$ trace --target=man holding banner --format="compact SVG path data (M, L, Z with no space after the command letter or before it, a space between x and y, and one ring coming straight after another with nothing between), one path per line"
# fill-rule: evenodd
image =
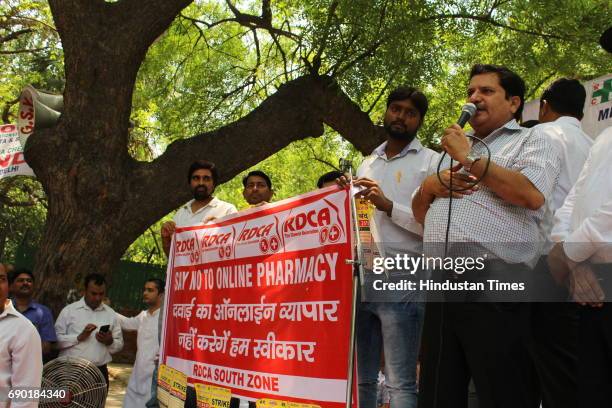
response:
M424 119L429 104L424 94L414 88L396 88L388 97L384 123L388 139L363 161L357 172L356 186L364 188L359 194L370 201L376 208L370 221L373 238L382 257L393 257L399 254L404 254L420 256L422 249L422 227L415 220L409 205L412 194L427 175L427 170L436 159L437 153L422 146L415 136ZM407 408L417 407L416 368L423 313L423 304L388 291L376 292L373 288L374 282L381 277L367 272L357 319L357 345L359 393L360 408L376 408L377 375L384 343L386 386L390 392L391 406ZM399 278L397 271L390 271L390 280Z
M181 227L177 226L169 259L167 300L160 358L160 373L180 373L195 387L198 404L217 404L221 398L228 406L232 397L257 403L261 407L286 406L344 408L348 392L353 389L348 381L352 283L352 266L345 261L353 259L349 191L330 187L261 207L254 207L211 223ZM168 394L183 399L181 390L171 385L177 381L162 381L160 374L161 400Z
M162 242L164 251L168 257L172 238L174 231L177 226L183 227L205 223L224 216L230 214L237 212L235 206L231 204L220 200L212 195L216 187L218 180L218 171L214 163L204 160L200 160L193 163L190 167L188 174L188 182L192 191L194 199L190 201L180 208L175 215L173 221L166 222L162 225L161 232Z
M260 170L255 170L248 173L242 180L244 189L243 192L243 196L249 205L253 207L263 205L269 203L274 193L272 189L272 182L269 176L264 172Z

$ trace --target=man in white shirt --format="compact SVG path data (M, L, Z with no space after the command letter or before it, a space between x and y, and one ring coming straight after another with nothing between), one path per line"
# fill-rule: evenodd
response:
M18 389L26 387L33 388L40 388L42 371L42 351L40 337L36 329L30 321L14 309L12 303L8 298L8 276L6 268L0 262L0 390L7 392L9 388ZM10 403L0 400L0 408L8 407L15 408L34 408L38 406L38 401L21 402L15 401Z
M120 326L117 320L114 310L102 302L106 293L106 280L101 274L92 273L85 277L84 286L85 290L84 295L80 300L64 307L57 319L55 326L58 342L59 355L82 358L89 361L100 369L108 385L108 374L107 365L112 359L111 355L120 351L123 347L123 339Z
M364 188L359 194L370 201L375 208L370 222L373 238L381 255L391 257L406 253L409 257L420 256L422 249L422 227L413 217L410 202L413 191L420 185L437 156L435 152L422 146L415 136L423 121L429 104L424 94L414 88L400 87L389 93L384 120L387 140L366 157L358 169L355 184ZM357 347L359 398L360 406L366 408L376 408L378 374L381 361L381 351L384 352L386 385L389 392L391 406L407 408L417 407L416 369L424 307L417 299L398 296L392 291L379 292L374 289L377 281L386 278L366 270L357 319ZM387 277L392 281L410 277L409 273L391 270ZM343 186L346 181L343 176L339 181Z
M143 408L151 396L152 377L159 351L158 332L158 324L161 305L165 289L165 282L160 279L148 279L145 283L143 293L143 302L148 308L134 317L128 318L120 314L116 314L122 329L128 331L137 331L137 351L132 373L129 380L123 404L124 408Z
M542 124L536 127L549 141L561 159L560 175L551 195L545 204L546 211L540 226L544 247L541 253L541 257L534 271L536 290L532 298L535 302L531 304L531 324L533 343L533 354L535 367L539 376L543 406L559 408L577 406L576 394L577 380L576 375L578 327L579 323L577 309L574 304L566 302L568 295L566 290L555 283L547 267L546 256L552 247L550 232L552 228L554 212L563 205L564 200L578 178L594 141L582 131L580 122L582 118L586 92L582 84L574 79L561 78L553 82L543 93L540 99L539 119Z
M183 227L204 224L214 220L237 212L236 207L213 196L219 177L218 170L214 163L204 160L199 160L191 164L188 173L188 182L194 198L181 207L176 213L172 221L165 222L161 228L161 234L163 250L169 257L172 238L176 227ZM188 400L193 397L193 388L188 387Z
M457 123L446 129L441 144L458 165L471 175L482 179L480 187L474 194L452 201L452 211L449 217L449 199L440 197L440 193L448 194L447 189L440 185L435 174L425 180L413 198L413 211L416 218L424 221L424 237L425 255L446 253L445 242L451 249L450 255L486 257L484 269L446 276L440 273L446 281L498 279L517 282L530 276L530 262L537 257L539 237L538 223L544 212L543 206L552 191L559 172L559 158L547 139L534 129L523 129L515 120L520 117L524 101L525 83L517 74L502 66L477 64L471 69L467 92L468 100L478 108L470 120L475 136L485 141L488 148L480 143L471 143ZM531 407L533 381L526 374L530 363L524 342L527 332L526 306L517 303L523 295L518 291L449 291L444 293L446 302L440 305L428 302L424 330L424 340L427 344L422 355L418 402L424 407L453 408L466 405L469 377L473 378L481 407Z
M188 182L192 191L194 199L182 206L175 215L173 221L169 221L164 223L161 228L161 235L164 252L169 256L172 237L176 227L182 227L196 225L206 223L215 219L237 212L235 206L231 204L220 200L213 196L218 180L218 171L216 167L213 163L204 160L200 160L195 162L190 166L188 174Z
M578 180L568 195L563 205L555 214L555 222L551 236L556 243L548 257L551 272L558 282L566 284L574 301L581 305L578 347L578 396L581 406L590 407L603 407L612 405L612 306L609 302L612 296L612 176L612 126L597 137Z

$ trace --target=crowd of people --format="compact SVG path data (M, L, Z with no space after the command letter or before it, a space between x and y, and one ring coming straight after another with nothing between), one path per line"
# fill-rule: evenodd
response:
M7 353L0 354L0 387L40 387L43 363L62 356L81 358L96 366L109 387L108 363L112 361L112 355L122 350L124 343L122 331L137 331L137 350L134 364L124 397L123 407L158 407L156 392L156 375L162 319L160 314L164 299L165 281L155 278L148 279L144 284L142 299L146 309L134 317L126 317L114 311L108 304L106 278L100 274L92 273L86 276L75 302L70 303L62 309L55 322L51 310L33 299L35 278L31 270L0 263L0 343ZM162 224L161 235L164 251L168 254L175 227L209 222L237 211L235 206L213 196L218 179L218 170L212 162L201 160L193 163L188 171L188 181L194 198L178 209L172 221ZM270 202L274 193L270 177L262 171L256 170L248 173L243 179L243 197L250 206L259 206ZM318 188L332 185L342 173L333 171L323 175L318 181ZM36 402L12 402L11 407L26 407L37 406ZM5 403L0 400L0 408ZM233 404L241 403L234 399Z
M423 146L416 137L428 111L428 98L415 87L399 87L388 94L384 122L387 139L362 161L352 182L373 207L373 237L382 255L478 256L486 252L485 266L476 279L527 281L538 301L516 292L513 298L490 297L490 293L448 291L435 300L368 290L375 276L366 272L357 312L357 376L360 408L372 408L389 402L392 408L468 408L472 387L480 408L577 407L609 407L612 403L612 310L609 304L612 266L612 127L593 140L580 129L586 90L576 79L557 78L540 96L539 124L519 124L525 97L525 83L518 74L503 66L477 64L471 69L466 100L476 106L467 133L457 123L445 129L441 142L444 155ZM39 385L42 363L54 355L80 357L99 367L108 385L108 364L123 345L122 330L137 330L138 351L124 401L126 407L156 406L155 383L164 283L158 279L146 280L143 291L144 312L128 319L104 303L107 286L103 276L93 273L84 278L83 297L63 308L54 324L51 310L33 300L34 276L31 271L0 264L0 388ZM163 249L168 254L175 229L215 220L238 211L234 205L213 196L219 177L216 165L201 159L190 166L187 180L194 198L178 209L172 220L161 225ZM273 201L272 178L257 169L243 178L243 196L251 207ZM335 170L320 177L317 188L337 184L342 189L351 181ZM404 271L391 269L387 279L402 279ZM452 270L441 278L452 280L462 278ZM389 401L381 401L381 386Z
M106 291L107 287L105 278L101 274L91 273L84 278L81 299L64 307L55 321L49 308L33 300L34 275L28 269L14 269L12 265L0 264L0 344L2 348L0 356L0 387L6 387L14 390L40 388L43 363L62 356L84 359L98 368L108 388L109 384L108 363L112 361L112 355L120 351L124 344L122 331L137 331L137 351L131 376L125 394L124 407L141 407L151 400L151 386L158 356L160 315L165 286L164 280L154 278L149 279L144 283L143 302L148 308L134 317L128 318L116 312L107 304ZM37 401L12 401L10 407L36 407ZM6 401L0 401L0 406L6 406Z

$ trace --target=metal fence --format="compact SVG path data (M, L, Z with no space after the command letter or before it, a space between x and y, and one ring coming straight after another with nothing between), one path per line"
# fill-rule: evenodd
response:
M109 284L107 295L111 302L111 306L116 310L128 310L135 311L144 309L142 302L142 295L144 283L148 278L158 278L165 279L166 273L166 267L163 265L139 263L122 260L108 278ZM16 251L15 262L16 266L32 269L35 259L36 249L29 247L22 246Z

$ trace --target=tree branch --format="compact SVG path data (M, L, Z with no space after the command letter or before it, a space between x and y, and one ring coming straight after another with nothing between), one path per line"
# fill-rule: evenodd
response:
M12 106L19 102L19 98L18 98L11 101L9 101L5 102L4 107L2 111L2 115L1 117L4 124L10 124L10 110Z
M236 18L228 18L222 19L212 23L209 23L205 21L191 17L188 16L182 13L181 12L180 17L187 20L191 22L199 28L198 24L202 24L204 25L209 29L210 29L218 25L229 22L236 22Z
M283 71L285 79L285 81L289 81L289 77L287 68L288 64L286 54L279 41L276 35L271 35L272 38L277 50L280 54L283 62Z
M318 49L312 61L312 65L306 60L307 64L310 74L318 74L321 64L321 58L327 46L327 43L331 29L332 21L338 6L338 1L334 0L330 5L328 11L327 18L324 30L325 30Z
M262 2L262 12L261 16L257 16L240 12L230 0L226 0L226 3L236 18L227 20L236 22L246 27L263 29L269 32L269 33L287 37L294 40L299 40L300 36L288 31L273 27L270 4L269 0Z
M335 170L340 170L338 167L326 160L318 158L314 149L311 144L307 143L306 144L311 152L312 156L310 157L314 160L333 168Z
M559 35L540 32L526 29L522 29L498 22L488 15L473 15L465 13L457 13L455 14L441 14L421 18L417 21L424 23L430 21L446 19L465 19L483 22L494 26L525 34L541 37L545 39L554 39L567 41L571 41L571 38ZM362 52L342 67L342 61L338 61L328 72L334 77L340 76L360 61L374 55L378 49L395 35L412 28L409 24L397 32L381 37ZM501 0L497 5L498 6L504 3Z
M382 131L370 119L342 90L332 78L307 75L286 83L251 112L239 120L213 131L173 142L162 156L150 163L139 163L131 177L130 184L133 188L126 206L142 204L142 198L163 186L165 199L146 203L148 210L142 211L140 216L150 218L129 220L144 225L149 225L188 199L190 194L183 181L189 163L204 158L214 160L221 171L220 182L225 182L233 175L246 169L286 146L293 141L322 135L325 123L342 135L362 152L369 152L380 142ZM240 150L247 139L257 140L256 144L250 147L247 156ZM234 150L228 150L226 146L235 146Z
M372 44L355 58L342 67L339 67L333 71L333 76L336 77L341 75L359 62L369 57L373 56L376 52L391 36L385 36Z
M16 39L20 36L29 33L33 32L33 30L28 28L29 29L22 29L11 33L3 37L0 37L0 44Z
M10 16L4 16L14 24L21 24L26 26L31 27L35 24L39 24L50 31L57 33L57 29L43 21L31 17L19 15L16 11L16 13Z
M8 50L0 50L0 55L9 55L27 53L34 53L46 50L49 47L40 47L42 48L28 49Z
M474 15L463 13L459 13L455 14L442 14L425 17L420 19L421 22L448 19L465 19L483 22L498 27L521 33L545 38L562 40L570 42L571 38L553 34L544 33L536 31L514 27L507 24L501 23L495 20L489 15Z
M531 99L535 97L535 93L540 87L558 73L554 69L551 73L546 75L532 87L528 94L525 96L525 100Z
M389 87L393 81L396 75L395 72L390 76L390 78L385 84L385 85L380 91L374 100L370 105L370 106L366 111L369 115L375 107L378 102L386 92Z
M7 195L3 193L0 193L0 205L2 205L8 207L31 207L36 205L37 203L35 200L31 199L27 201L17 201L12 199Z

